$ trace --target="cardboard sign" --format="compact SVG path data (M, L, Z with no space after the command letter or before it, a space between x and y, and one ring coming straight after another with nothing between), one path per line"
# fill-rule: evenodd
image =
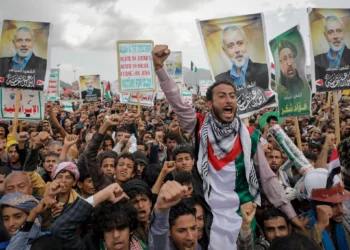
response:
M140 99L140 105L145 106L154 106L154 102L155 92L141 92L143 93L139 93ZM138 105L137 97L137 93L123 93L121 96L121 103L129 104L134 105Z
M44 88L45 82L48 82L49 76L49 64L50 60L48 52L50 48L49 44L50 24L51 23L10 20L4 20L1 34L0 57L0 87L10 88L33 89L42 91Z
M48 86L46 90L44 90L44 95L45 101L54 101L59 100L59 81L60 83L59 76L60 72L59 69L51 69L50 74Z
M44 100L42 92L34 90L21 90L6 88L0 88L0 99L1 115L1 119L9 120L13 120L15 113L16 95L16 91L21 91L20 98L20 102L18 120L44 120Z
M117 44L118 68L119 92L148 92L155 91L156 87L155 75L154 70L152 58L153 41L137 40L139 41L118 41Z

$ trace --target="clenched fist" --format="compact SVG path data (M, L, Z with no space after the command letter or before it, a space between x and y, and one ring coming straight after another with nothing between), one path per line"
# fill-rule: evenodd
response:
M167 45L155 45L152 51L152 54L153 62L155 70L158 70L164 66L164 61L167 59L171 52Z

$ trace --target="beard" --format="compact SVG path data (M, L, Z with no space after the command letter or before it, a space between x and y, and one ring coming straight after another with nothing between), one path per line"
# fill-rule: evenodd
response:
M233 58L229 58L232 64L236 66L238 68L242 68L248 60L249 58L247 54L248 53L243 53L239 52L241 53L235 55ZM241 61L239 61L236 59L238 56L242 56L243 57Z
M219 122L223 124L227 124L232 122L236 115L237 107L231 106L232 108L232 112L233 114L232 119L228 120L224 120L223 116L224 110L223 108L220 108L213 105L212 110L212 112L214 116Z
M330 47L333 52L338 52L343 48L345 44L343 40L338 40L339 39L335 40L331 41L333 42L328 42L328 43ZM340 44L339 46L335 46L333 43L335 42L339 42Z
M20 50L23 49L22 47L21 49L17 49L16 51L18 55L18 56L22 57L26 57L29 56L30 53L32 53L32 49L26 48L27 50L28 51L24 52Z

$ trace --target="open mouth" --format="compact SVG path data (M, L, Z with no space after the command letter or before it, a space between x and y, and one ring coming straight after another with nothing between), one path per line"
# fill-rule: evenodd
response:
M127 173L124 171L122 171L120 172L121 176L126 177Z
M193 242L188 242L184 244L185 249L193 249L195 245L195 242L191 241Z
M242 55L238 55L240 56L236 56L235 59L239 61L241 61L243 57Z
M226 107L222 110L225 111L222 113L227 114L232 114L233 110L233 108L231 107Z
M333 42L333 45L338 46L340 45L340 41L337 41Z

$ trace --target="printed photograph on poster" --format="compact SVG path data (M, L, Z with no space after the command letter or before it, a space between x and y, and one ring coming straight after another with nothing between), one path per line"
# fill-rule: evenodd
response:
M270 89L270 78L268 66L269 62L263 16L261 13L248 15L207 20L197 20L198 27L211 69L212 74L216 81L225 80L234 84L237 90L237 112L241 117L245 117L253 112L266 107L276 105L275 95Z
M21 120L43 120L45 111L44 104L43 92L38 91L34 90L21 90L20 99L20 103L18 119ZM5 88L0 88L0 95L1 119L9 120L13 120L15 113L16 97L16 93L17 89Z
M3 87L12 88L33 89L42 91L44 88L45 80L49 78L49 59L48 57L49 45L50 23L12 20L4 20L2 28L0 47L0 86Z
M100 76L98 75L88 75L84 76L80 76L80 83L81 99L85 100L87 102L93 102L100 101L101 99L101 87Z
M137 40L133 41L118 41L117 44L118 70L119 88L119 92L147 92L154 91L156 87L155 75L153 67L152 57L153 41L145 40Z
M180 90L186 90L186 89L183 78L182 67L182 52L180 51L171 51L171 53L167 59L164 63L164 65L166 69L168 74L175 82Z
M206 95L207 90L213 83L213 81L211 80L200 80L199 83L200 93L202 97L205 97Z
M309 14L311 44L312 48L313 61L312 65L314 69L313 74L317 92L321 92L337 90L350 89L350 52L349 48L350 44L350 9L312 9Z
M72 101L79 100L81 99L80 95L81 95L78 81L71 82L73 83L60 82L60 100L68 100Z
M306 56L304 43L301 34L299 30L299 26L295 26L270 41L270 46L274 60L275 76L275 82L277 86L277 92L279 112L279 117L290 117L301 116L310 114L311 98L311 90L306 77Z
M44 97L45 101L54 101L59 100L59 87L60 83L59 76L60 72L59 69L51 69L50 71L49 82L47 87L44 91Z

